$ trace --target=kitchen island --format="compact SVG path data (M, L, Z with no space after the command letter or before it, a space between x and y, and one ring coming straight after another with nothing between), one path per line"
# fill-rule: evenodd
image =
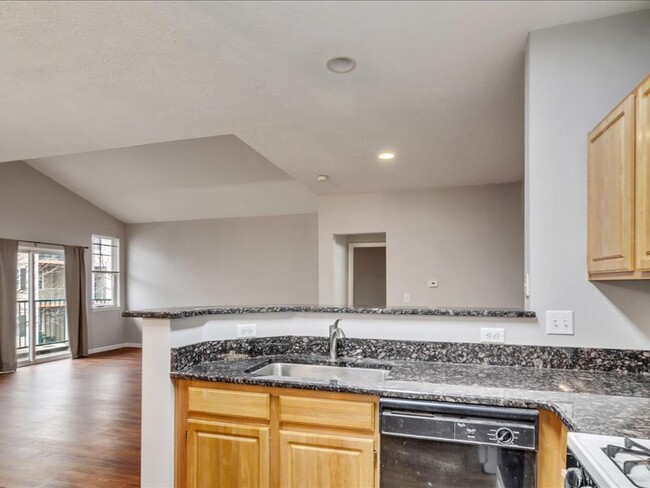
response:
M194 308L129 312L124 315L143 317L143 486L171 486L173 478L174 391L171 379L285 388L366 396L423 399L449 402L534 408L554 413L571 431L650 437L644 421L650 414L650 381L642 372L648 371L650 356L645 351L632 351L444 342L443 327L474 328L479 323L525 326L535 315L529 312L464 312L442 315L437 312L420 314L368 313L335 310L275 309L255 307ZM386 381L336 382L253 375L252 371L269 362L324 362L327 351L327 328L334 318L343 318L342 326L350 339L342 340L339 363L348 366L389 368L390 374ZM237 325L256 325L257 338L237 338Z

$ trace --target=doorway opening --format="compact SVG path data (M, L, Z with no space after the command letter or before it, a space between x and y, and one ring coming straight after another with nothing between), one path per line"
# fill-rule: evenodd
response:
M353 234L334 234L333 265L333 286L333 305L376 308L384 308L387 304L387 294L386 259L387 253L386 232L379 233Z
M362 243L348 243L348 306L359 307L386 308L386 242L364 242Z
M19 366L70 356L69 343L66 318L65 279L65 266L63 250L19 247L18 256L17 283L17 358Z

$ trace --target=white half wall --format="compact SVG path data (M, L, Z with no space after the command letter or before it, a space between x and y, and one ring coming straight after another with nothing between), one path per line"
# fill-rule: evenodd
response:
M526 98L526 258L531 294L527 306L540 315L540 326L530 337L529 343L550 345L650 349L650 282L632 282L590 283L587 278L587 133L650 72L650 9L588 22L570 24L531 33L527 53ZM544 315L546 310L573 310L575 314L575 336L546 336L544 330Z
M386 233L387 273L387 306L395 306L523 308L524 232L522 183L425 190L328 196L319 198L319 300L322 305L341 305L341 294L337 294L336 280L345 274L336 271L336 254L335 235L344 234ZM438 288L428 288L427 281L437 279L440 284ZM404 293L411 293L411 302L405 303L403 299Z
M11 239L48 242L72 245L90 246L92 233L119 237L121 241L121 271L125 270L125 256L126 244L124 224L23 162L0 163L0 237ZM89 349L100 349L124 343L125 321L121 316L121 310L111 310L93 311L90 306L91 289L90 256L88 251L87 256L87 288L89 319ZM120 279L121 305L125 303L125 273L123 272Z
M257 337L271 337L288 335L301 336L317 336L328 337L330 325L337 319L341 319L340 326L349 338L445 342L459 342L476 343L480 342L480 328L485 327L495 327L504 328L508 344L528 344L527 340L529 333L537 327L536 319L526 318L515 319L493 318L410 316L315 313L284 313L280 314L249 314L218 316L202 316L183 319L172 320L172 332L171 347L179 347L205 341L237 339L237 324L256 324Z

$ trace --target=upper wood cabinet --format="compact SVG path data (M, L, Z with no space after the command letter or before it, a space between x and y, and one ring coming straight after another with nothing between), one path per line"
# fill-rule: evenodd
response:
M636 153L637 203L636 248L636 266L638 270L650 271L650 76L639 87L636 94L636 132L637 136L636 145Z
M650 133L650 76L634 92L629 95L589 133L588 204L588 268L590 280L650 279L650 172L648 164L648 149Z

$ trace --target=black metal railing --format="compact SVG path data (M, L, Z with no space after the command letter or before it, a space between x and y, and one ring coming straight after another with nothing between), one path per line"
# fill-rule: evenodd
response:
M50 345L67 342L68 338L67 336L66 319L65 300L61 299L34 300L35 309L36 331L36 346ZM29 301L20 299L17 303L17 345L18 349L29 347Z

